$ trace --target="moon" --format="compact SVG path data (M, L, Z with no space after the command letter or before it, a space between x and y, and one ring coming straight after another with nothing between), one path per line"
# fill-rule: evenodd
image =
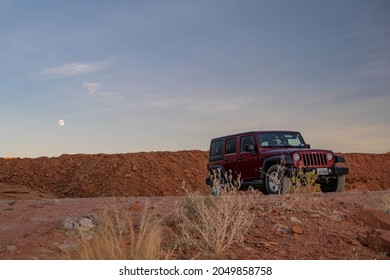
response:
M63 119L60 119L58 122L59 126L62 126L60 127L64 126L65 122Z

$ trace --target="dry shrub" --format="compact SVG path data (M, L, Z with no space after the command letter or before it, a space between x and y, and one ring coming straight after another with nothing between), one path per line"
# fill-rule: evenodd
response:
M220 168L216 168L211 171L208 172L208 176L210 180L211 184L211 193L214 195L220 195L228 192L232 193L232 191L237 191L240 189L242 182L241 176L239 173L236 178L234 178L231 170L228 171L230 172L222 172Z
M308 214L315 215L328 218L334 221L339 221L343 218L343 213L334 209L326 203L322 201L319 196L322 195L316 191L312 193L299 193L287 194L282 197L279 205L278 206L281 210L286 211L300 211Z
M168 259L171 254L163 250L162 245L162 229L159 220L147 212L146 205L138 220L133 219L129 214L123 211L113 210L110 214L107 210L101 219L102 223L98 234L92 238L86 238L84 234L80 231L80 236L78 240L79 245L76 250L68 254L65 258L72 259L95 260L149 260Z
M317 174L313 172L305 172L298 170L298 172L291 177L291 183L286 194L281 197L281 201L279 206L282 210L289 211L298 210L309 214L313 214L328 218L334 221L338 221L342 219L342 213L330 207L325 203L318 198L321 196L321 192L320 185L316 183L318 178Z
M302 170L298 170L291 178L291 182L289 186L288 191L289 193L310 194L321 191L320 190L320 185L316 183L318 178L317 174L313 172L303 172Z
M315 197L317 196L320 189L318 184L315 183L318 177L315 173L311 172L303 172L302 170L298 170L296 173L291 176L290 184L284 195L281 199L281 208L288 211L305 207L310 209L313 204L317 203Z
M196 250L201 253L211 253L217 255L227 251L234 243L242 242L247 234L249 228L253 222L254 214L251 210L255 202L257 196L251 195L239 195L238 188L226 185L218 190L219 196L205 195L198 192L186 192L186 196L183 204L177 206L175 210L178 220L178 226L180 231L179 242Z

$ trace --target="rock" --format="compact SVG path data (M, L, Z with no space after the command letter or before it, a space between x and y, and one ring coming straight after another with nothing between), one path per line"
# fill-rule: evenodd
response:
M378 229L377 231L379 235L379 244L380 248L384 251L387 251L388 254L390 254L390 231L388 230L384 230Z
M301 223L301 221L294 217L291 217L290 220L291 222L296 223Z
M383 212L378 210L372 209L362 209L357 215L360 220L373 228L381 229L390 230L390 216Z
M76 243L72 242L63 242L65 243L57 244L56 243L57 248L61 251L59 252L68 252L77 248L78 245Z
M82 231L87 231L95 227L94 223L88 218L82 218L79 222L81 232Z
M98 215L94 213L91 213L86 216L86 217L90 219L93 223L95 225L99 225L101 223L101 219L100 219L99 215Z
M367 236L363 237L360 238L360 242L361 241L363 245L367 246L372 249L376 251L385 252L390 253L390 232L389 230L377 229L373 229Z
M280 224L278 224L276 230L276 231L284 233L289 233L289 228L287 226Z
M9 200L11 201L7 201L6 203L11 206L12 206L16 204L16 200Z
M256 209L256 205L257 204L253 203L248 206L248 210L252 210L251 211Z
M283 258L287 256L287 251L283 249L278 252L279 253L279 257L280 256Z
M299 235L303 233L303 229L299 226L295 225L290 228L290 229L293 234L297 234Z
M264 212L265 210L265 208L261 205L257 205L256 210L258 210Z
M73 218L66 218L61 224L61 225L64 229L70 231L68 230L73 230L74 228L77 223L77 221Z
M246 246L248 247L244 247L244 251L245 250L249 252L255 251L255 249L251 247Z
M7 251L12 254L16 254L18 250L17 246L13 245L8 245L7 247Z
M359 246L360 244L360 242L359 241L355 239L350 239L352 240L348 240L347 243L351 244L353 246Z
M96 214L95 213L91 213L87 215L82 217L69 217L63 220L61 224L62 228L63 228L67 231L72 234L79 234L79 231L85 232L93 230L95 227L101 223L100 217Z
M134 166L133 164L132 171L134 171L134 172L138 170L138 168L135 164Z

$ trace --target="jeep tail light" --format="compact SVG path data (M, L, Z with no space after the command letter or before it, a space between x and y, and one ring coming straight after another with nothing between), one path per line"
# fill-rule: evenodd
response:
M327 160L330 161L333 159L333 154L331 153L327 153Z

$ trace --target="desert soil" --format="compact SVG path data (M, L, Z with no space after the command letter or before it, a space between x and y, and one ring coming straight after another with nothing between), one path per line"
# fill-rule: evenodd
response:
M166 243L174 242L168 233L175 229L171 214L174 207L183 201L184 189L208 193L208 187L203 183L206 176L207 151L147 152L123 154L67 155L51 158L0 158L0 259L49 259L58 258L61 251L72 247L72 239L63 226L64 219L71 217L86 217L92 213L100 214L110 206L119 207L130 213L138 214L146 202L149 212L161 217L166 230ZM291 194L280 196L270 196L243 191L244 195L257 197L250 207L256 218L243 242L234 244L229 251L219 256L204 254L191 250L176 250L172 257L176 259L207 259L211 258L240 259L389 259L390 245L390 154L372 154L353 153L344 155L351 172L346 176L346 190L342 193L328 193Z

